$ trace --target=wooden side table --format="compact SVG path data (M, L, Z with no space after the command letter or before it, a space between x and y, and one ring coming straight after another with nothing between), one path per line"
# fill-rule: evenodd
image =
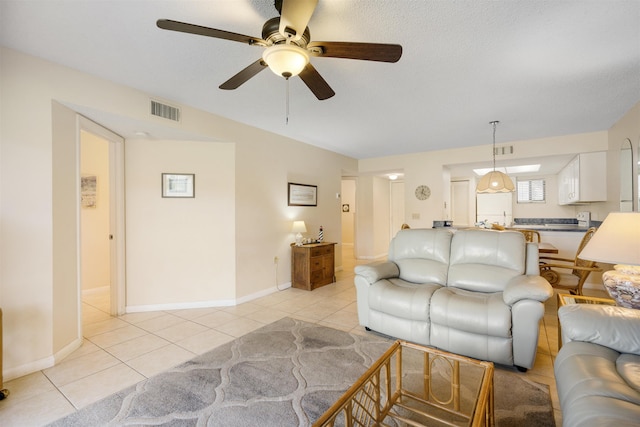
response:
M292 244L291 267L291 279L292 287L311 291L319 287L335 282L335 252L334 248L336 243L328 242L324 243L316 243L299 246Z
M557 293L558 303L558 309L563 306L567 305L578 304L587 304L610 305L616 306L616 302L612 299L586 296L582 295L575 295L571 294ZM558 351L562 345L562 340L561 325L558 317Z

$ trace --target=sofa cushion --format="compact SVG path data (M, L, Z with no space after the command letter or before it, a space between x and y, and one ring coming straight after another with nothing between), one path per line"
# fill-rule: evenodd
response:
M372 285L369 290L369 307L373 310L395 316L401 318L429 322L429 307L432 296L432 294L442 286L435 284L424 284L418 285L409 283L401 279L390 279L386 280L381 280Z
M474 291L485 292L501 292L513 277L524 274L525 270L526 248L526 242L522 233L513 231L498 232L486 230L459 230L453 237L451 244L451 256L447 282L448 286Z
M453 288L441 288L435 292L431 300L431 320L433 324L438 324L454 329L477 334L507 338L511 338L511 309L504 303L502 293L482 293Z
M391 242L389 248L388 260L396 263L400 269L399 277L404 280L415 283L435 283L443 285L447 282L447 276L452 232L444 229L410 229L406 230L400 230Z
M600 345L585 342L575 341L564 344L556 358L554 368L559 398L563 412L563 426L632 425L640 419L640 393L629 385L619 374L616 364L621 354L614 350Z
M619 374L626 382L630 386L640 393L640 356L631 354L621 354L619 358L616 361L616 367Z

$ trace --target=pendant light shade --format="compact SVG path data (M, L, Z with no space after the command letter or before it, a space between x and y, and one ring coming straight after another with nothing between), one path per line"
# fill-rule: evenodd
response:
M277 75L287 78L298 75L306 66L309 62L309 56L307 50L292 44L280 44L271 46L264 50L263 55L263 59L272 71Z
M515 186L509 176L495 169L495 143L496 125L500 122L496 121L489 122L493 125L493 171L486 174L479 180L476 190L477 193L502 193L515 191Z

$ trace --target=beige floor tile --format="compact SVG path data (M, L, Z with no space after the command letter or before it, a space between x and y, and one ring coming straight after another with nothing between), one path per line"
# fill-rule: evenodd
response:
M73 359L79 357L98 351L102 349L89 340L84 337L82 344L80 348L76 350L65 358L64 361L68 361Z
M83 326L83 336L89 338L93 336L115 330L129 325L129 323L117 318L110 318L106 320L88 324Z
M326 318L336 312L336 309L323 307L317 305L315 306L307 307L293 314L300 314L308 318L317 320L322 320Z
M118 318L132 324L138 324L138 323L165 315L166 313L162 311L156 311L152 312L144 312L128 313L123 315Z
M207 308L186 309L180 310L176 310L168 311L167 313L180 317L186 320L192 320L198 317L213 313L220 310L222 308L214 307L205 307Z
M222 311L238 316L245 316L247 315L263 309L264 307L254 303L248 302L250 303L244 303L239 305L228 307L221 309Z
M271 308L266 309L264 308L260 310L252 313L245 316L245 318L254 320L262 323L266 325L267 324L274 322L288 316L289 313Z
M160 316L138 322L136 326L150 332L156 332L180 323L185 321L180 317L165 313Z
M219 346L235 339L235 337L213 330L209 329L206 331L177 342L175 344L193 353L200 355Z
M0 424L4 427L40 427L74 412L75 408L65 397L61 392L55 389L31 397L20 401L19 404L11 404L12 396L0 402Z
M239 337L259 328L265 326L264 324L251 319L245 318L238 318L237 320L221 325L215 328L217 330L221 332L235 337Z
M145 379L143 376L123 363L121 363L61 387L60 389L73 405L79 409L87 405L97 401L114 393Z
M170 344L137 357L128 361L127 364L146 377L150 377L170 368L193 358L196 354L174 344Z
M82 320L83 324L93 323L110 319L112 317L108 313L86 304L82 304Z
M155 334L171 342L175 342L203 332L209 329L205 326L191 321L184 321L174 325L161 330L155 332Z
M41 394L56 390L56 388L46 376L40 371L33 373L4 383L3 387L10 390L10 400L9 399L0 402L0 411L3 406L1 405L9 406L9 401L12 404L17 403L23 400L29 399Z
M199 317L192 321L210 328L215 328L218 326L225 324L229 322L235 321L241 317L224 311L217 311L217 312Z
M122 361L126 362L142 355L170 344L170 342L152 334L148 334L143 336L124 342L108 348L106 350L115 357Z
M357 313L352 312L343 310L335 313L323 319L323 322L340 325L343 330L350 330L358 325L358 318Z
M132 325L127 325L127 326L108 332L90 337L89 340L101 348L106 348L141 336L146 334L147 332L142 329Z
M43 372L56 387L60 387L120 363L120 361L111 355L104 351L96 351L80 357L75 358L70 360L66 360L55 366L44 370Z

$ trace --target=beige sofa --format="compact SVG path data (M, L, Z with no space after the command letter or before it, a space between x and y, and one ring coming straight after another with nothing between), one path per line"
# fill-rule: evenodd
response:
M544 313L544 301L554 294L548 282L539 276L539 262L537 244L525 242L523 234L516 231L500 231L473 229L454 231L442 229L409 229L399 231L390 244L387 261L355 267L355 284L357 291L357 304L359 323L367 328L390 336L505 365L515 365L523 371L533 366L536 354L540 320Z

